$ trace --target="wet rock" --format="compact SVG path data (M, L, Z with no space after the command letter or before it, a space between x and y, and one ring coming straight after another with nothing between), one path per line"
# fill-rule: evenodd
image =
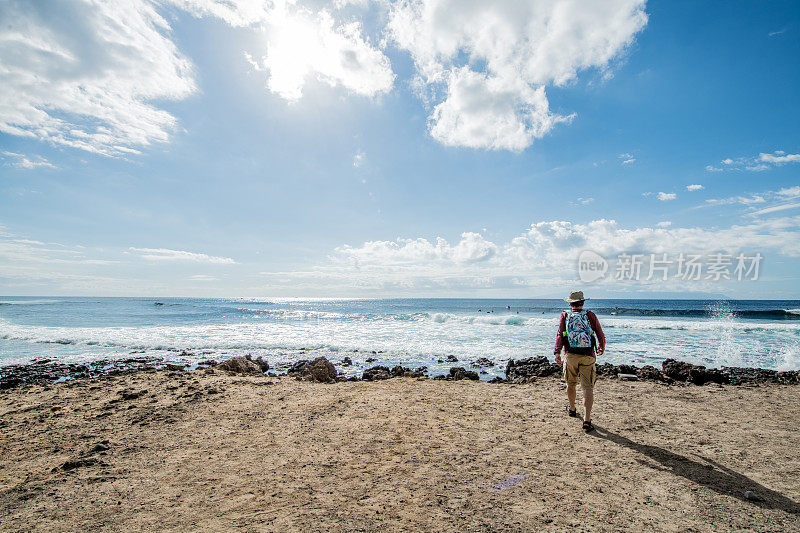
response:
M337 372L333 364L324 357L319 357L303 366L302 375L303 380L325 383L331 383L336 382Z
M800 384L800 370L795 370L793 371L784 371L776 373L776 381L781 384L792 385L796 385Z
M264 373L270 370L270 366L268 362L264 360L262 356L258 356L257 358L252 361L257 364Z
M220 363L214 367L216 370L220 370L235 374L252 375L262 376L263 374L260 367L256 363L241 356L236 356Z
M395 365L390 371L391 377L402 377L406 371L410 370L409 369L405 369L401 366L399 365Z
M465 379L479 381L479 376L476 372L467 370L462 367L451 367L450 370L450 378L453 380L461 380Z
M391 376L390 370L387 366L375 366L368 369L363 372L362 379L366 381L373 381L389 379Z
M301 360L292 364L287 370L287 374L291 375L298 374L302 373L305 366L309 361L307 360Z
M166 364L164 368L167 370L172 371L182 371L185 369L185 365L173 364Z
M434 380L447 380L448 378L448 376L444 375L438 375L431 378Z
M347 357L344 357L341 363L342 366L351 366L353 363L350 357L346 356Z
M448 355L445 360L447 362L457 362L459 361L458 358L453 355Z
M495 376L495 377L489 380L488 379L488 383L505 383L507 382L506 379L502 378L498 376Z
M218 364L218 362L212 359L207 360L199 361L198 366L214 366Z
M474 367L494 367L495 363L487 358L486 357L481 357L470 364Z
M368 357L370 358L366 358L365 361L367 363L369 363L377 361L377 359L376 358Z
M506 381L513 383L524 383L529 381L529 378L544 377L557 374L561 372L561 367L558 365L549 361L547 357L541 356L537 357L522 359L518 361L511 359L508 362L506 368Z
M737 385L747 383L764 383L773 382L778 380L778 372L774 370L755 368L729 367L723 367L722 371L728 375L731 384Z

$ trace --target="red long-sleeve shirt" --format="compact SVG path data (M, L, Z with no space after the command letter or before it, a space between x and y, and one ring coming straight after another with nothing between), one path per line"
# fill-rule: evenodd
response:
M605 348L605 337L596 315L591 311L587 311L586 314L590 324L598 340L596 351L602 353ZM566 327L566 318L569 312L570 311L563 311L560 317L554 351L554 354L560 354L563 347L563 333Z

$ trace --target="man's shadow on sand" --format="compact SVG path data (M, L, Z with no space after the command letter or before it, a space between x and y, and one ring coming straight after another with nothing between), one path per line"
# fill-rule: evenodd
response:
M703 456L699 456L705 464L656 446L640 444L620 435L595 425L596 429L589 435L607 440L635 451L657 462L660 466L638 459L640 463L660 471L669 472L722 494L730 496L763 508L780 510L794 514L800 514L800 504L775 491L767 488L753 480ZM761 497L761 501L749 499L744 495L748 490Z

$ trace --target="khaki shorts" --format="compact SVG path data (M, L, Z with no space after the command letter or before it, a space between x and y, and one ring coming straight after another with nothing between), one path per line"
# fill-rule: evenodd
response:
M580 381L582 389L588 390L592 390L596 381L596 368L595 364L596 358L590 355L580 355L567 353L563 365L563 378L569 384L576 384Z

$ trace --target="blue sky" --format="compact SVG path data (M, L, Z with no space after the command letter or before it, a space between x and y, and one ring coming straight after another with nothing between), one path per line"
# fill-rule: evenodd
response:
M592 249L610 261L609 275L586 289L601 297L721 295L746 298L800 298L800 7L794 2L742 2L728 3L612 1L586 5L570 2L460 2L443 0L304 2L138 1L96 9L78 0L57 4L11 1L0 11L0 237L0 294L263 296L463 296L552 297L579 285L576 263L580 251ZM614 280L617 256L622 255L681 254L763 255L758 280L690 279Z

